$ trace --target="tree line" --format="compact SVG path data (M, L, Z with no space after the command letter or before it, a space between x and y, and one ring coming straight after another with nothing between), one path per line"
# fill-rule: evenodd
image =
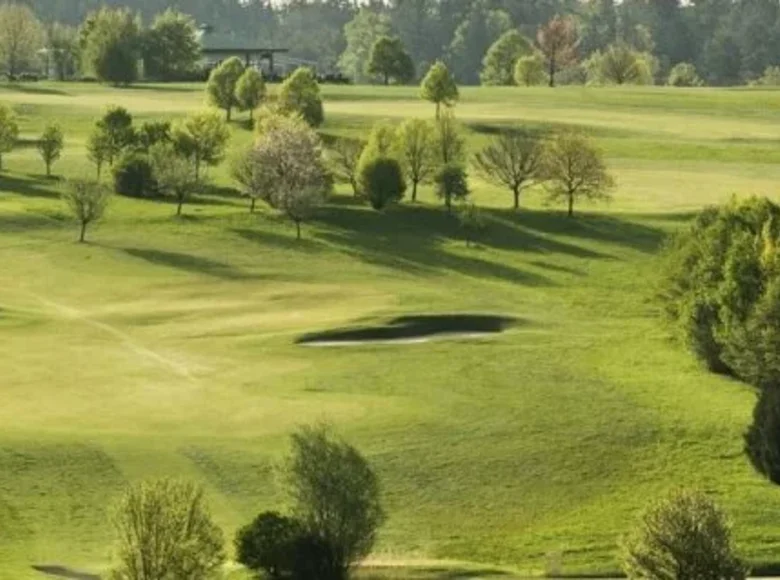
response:
M602 54L615 45L652 57L649 63L653 77L666 83L674 67L682 63L694 68L702 82L714 85L733 85L764 79L768 83L780 75L765 75L768 69L780 65L776 60L780 43L780 6L773 0L734 2L730 0L699 0L691 3L678 0L624 0L618 3L613 0L522 0L373 0L366 5L352 0L290 0L281 4L265 0L183 0L176 5L198 23L205 23L246 43L290 47L292 57L312 62L321 71L341 70L359 82L376 78L367 65L370 49L382 36L399 39L420 75L439 59L449 65L459 84L479 84L484 61L491 47L504 33L515 31L533 42L539 29L557 16L571 19L577 35L576 62L570 62L562 79L566 82L582 82L588 78L585 64L592 56ZM42 29L60 29L52 35L61 43L64 30L76 30L101 6L126 7L139 21L150 25L170 4L162 0L113 0L104 3L93 0L26 0L24 4L30 6L44 23ZM1 26L0 39L10 26Z

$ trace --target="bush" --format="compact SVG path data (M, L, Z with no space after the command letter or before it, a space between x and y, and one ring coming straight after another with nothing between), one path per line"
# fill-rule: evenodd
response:
M324 113L320 90L317 80L312 70L308 68L298 68L282 85L279 92L279 106L285 112L298 114L311 126L315 127L321 125L324 120Z
M235 545L238 562L255 572L264 572L268 578L274 580L285 577L292 572L296 558L296 553L302 532L300 523L291 518L283 516L275 512L265 512L258 515L252 523L244 527L237 532L235 540Z
M401 200L406 188L406 184L400 163L395 159L380 156L372 159L360 161L359 178L360 190L367 198L374 209L381 210L390 204Z
M780 268L780 207L766 199L753 198L742 202L733 202L725 207L707 209L699 215L690 229L677 236L666 249L660 295L667 316L680 336L711 371L732 374L753 385L763 387L780 385L780 357L777 353L780 342Z
M699 76L694 65L690 63L686 63L682 62L674 66L670 72L667 83L669 86L684 87L698 87L703 85L703 81Z
M730 527L723 513L711 500L701 493L685 491L672 494L651 506L643 515L635 530L623 542L623 567L627 577L645 580L692 579L708 579L741 580L745 578L747 571L744 565L735 553Z
M466 171L462 166L455 164L449 164L442 167L437 173L434 179L437 195L444 200L449 213L451 211L452 205L452 201L465 199L469 194L468 177Z
M761 86L769 86L771 87L780 86L780 66L768 66L765 70L761 78L753 82L753 84Z
M158 193L157 183L154 177L152 165L146 156L135 153L129 153L122 156L113 169L114 186L116 193L130 197L143 198L155 197Z

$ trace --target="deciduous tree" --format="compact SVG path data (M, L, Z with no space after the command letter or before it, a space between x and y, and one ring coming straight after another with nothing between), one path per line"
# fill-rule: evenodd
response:
M126 86L136 81L138 76L138 62L141 55L142 41L140 20L127 8L115 8L103 7L91 16L88 28L84 28L82 56L82 63L87 74L94 74L98 80L120 86Z
M0 172L3 168L3 158L4 154L11 152L15 146L17 142L19 134L19 126L15 115L11 108L6 105L0 103Z
M206 89L209 101L212 105L225 111L226 115L226 120L230 122L232 113L232 109L238 105L236 94L236 89L238 82L244 71L244 65L238 57L231 57L223 62L212 71L209 78Z
M241 76L238 81L236 87L236 99L239 109L243 111L249 111L251 121L254 117L254 111L262 102L266 96L266 85L263 77L260 71L253 67L248 67Z
M480 77L482 85L499 86L508 86L514 83L515 66L519 59L532 53L532 44L518 30L510 30L502 35L489 49L483 61L483 67Z
M418 186L431 178L435 171L437 164L437 148L435 127L430 122L420 119L408 119L400 126L397 132L397 147L404 172L412 185L411 201L416 203Z
M193 173L191 163L175 149L171 143L158 143L150 149L149 157L154 178L161 193L174 198L177 204L176 216L180 216L184 204L197 189L199 185L199 181Z
M441 165L458 164L464 162L465 150L465 140L461 126L451 111L445 111L434 124L435 132L435 139L438 158Z
M60 158L64 144L64 135L61 128L58 124L48 124L45 128L37 143L37 147L46 168L46 173L47 177L51 176L51 165Z
M514 209L518 210L521 191L541 181L542 157L542 148L538 138L518 131L506 130L496 137L481 151L474 157L474 165L480 175L486 180L501 186L508 187L512 192L514 200Z
M695 66L691 63L682 62L677 64L671 69L667 82L668 86L683 87L698 87L704 84L702 80L699 76Z
M540 53L534 52L535 53L520 58L516 63L514 74L515 84L523 86L534 86L543 84L546 77L544 59Z
M191 162L194 172L195 181L200 183L203 165L212 166L217 164L223 159L230 136L230 132L226 123L219 115L206 111L193 114L176 124L172 130L172 140L177 151Z
M117 537L118 562L112 573L113 580L159 580L178 578L193 580L208 580L214 577L225 561L224 541L222 532L213 519L206 504L203 490L192 484L175 480L164 479L159 481L144 482L130 487L116 507L113 521Z
M390 22L386 14L372 6L364 6L359 9L353 19L344 26L344 37L346 41L346 46L339 58L338 64L341 71L355 82L365 81L372 48L378 39L390 33Z
M7 71L10 78L15 79L25 66L32 64L36 58L37 51L42 47L44 36L42 27L34 12L26 4L14 2L8 2L0 5L0 61Z
M402 167L396 158L377 156L370 159L365 159L361 162L359 178L360 190L367 198L374 209L380 211L389 205L401 200L406 188Z
M200 47L197 37L197 28L194 18L169 7L166 11L156 16L151 27L145 34L143 40L143 56L146 75L151 78L164 81L186 80L192 75L201 57Z
M435 104L436 108L436 118L440 118L440 111L442 104L446 107L452 107L459 100L459 93L458 88L446 65L440 61L436 61L432 66L424 78L421 84L421 94L422 98Z
M357 196L360 192L358 182L358 169L360 160L365 144L355 139L344 137L338 137L333 141L328 150L328 157L332 171L336 177L351 185L354 195Z
M382 36L372 46L367 70L368 74L381 77L384 85L389 85L391 78L398 84L405 84L411 81L415 75L414 63L406 51L402 41L398 37Z
M80 224L79 242L85 242L87 228L90 224L100 220L103 216L110 197L110 190L104 185L96 181L75 179L67 182L63 194L63 198L73 216Z
M237 561L256 573L263 573L271 580L280 580L290 575L295 566L294 562L296 555L296 545L302 533L300 522L292 518L283 516L275 512L265 512L260 514L249 524L238 531L235 540Z
M559 133L549 139L545 143L540 174L546 181L550 201L564 200L568 205L568 217L573 217L575 202L579 199L609 199L609 192L614 186L614 180L609 173L600 150L587 138L579 133L567 131Z
M312 127L316 127L324 123L324 110L319 85L313 71L306 67L301 67L286 79L280 88L278 102L282 111L299 115Z
M576 61L576 51L578 43L578 36L576 24L571 16L556 16L538 30L537 41L540 49L546 60L550 87L555 87L555 75L559 70Z
M437 172L434 179L436 187L436 192L439 197L444 200L448 213L452 213L452 207L453 201L466 199L470 193L470 189L468 183L468 176L466 170L462 165L455 163L448 163L440 168Z

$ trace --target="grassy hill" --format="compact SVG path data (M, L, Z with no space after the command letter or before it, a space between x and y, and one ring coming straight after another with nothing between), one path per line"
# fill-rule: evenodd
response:
M203 106L201 88L187 85L119 90L91 86L45 84L0 89L0 101L11 102L21 117L25 146L7 156L0 180L0 354L3 373L0 403L0 578L37 578L29 566L48 562L99 571L109 562L111 543L106 509L128 480L164 475L190 477L206 484L215 513L229 534L260 510L280 505L273 470L292 428L324 419L367 453L382 477L389 516L375 558L380 564L420 564L398 577L455 577L461 562L500 566L517 574L607 572L617 570L615 542L647 500L677 485L694 485L713 493L734 518L739 543L753 562L772 562L780 547L780 493L754 475L740 452L754 397L748 387L703 372L683 349L668 340L651 300L658 245L705 204L721 202L733 194L775 194L780 170L780 100L773 91L695 89L465 89L456 114L467 124L472 151L502 125L581 126L605 148L619 185L611 205L587 207L575 221L543 203L541 191L528 194L519 213L510 212L511 194L475 180L474 201L488 210L490 226L478 248L467 248L455 223L426 190L421 203L377 214L341 191L295 242L293 227L270 212L250 215L244 200L225 194L201 197L176 220L172 204L116 198L88 245L74 243L76 232L31 145L47 120L57 119L66 129L67 151L54 172L69 177L91 172L83 146L91 124L107 103L125 105L140 119L180 116ZM407 314L451 312L509 313L521 323L495 338L341 348L313 348L293 344L300 334ZM372 121L434 113L412 88L326 87L326 133L366 134ZM236 123L234 145L250 140L250 133ZM230 184L222 167L211 174L217 184Z

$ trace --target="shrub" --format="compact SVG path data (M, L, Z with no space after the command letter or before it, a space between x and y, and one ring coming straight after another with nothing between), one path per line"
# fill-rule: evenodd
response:
M703 81L699 76L694 65L690 63L686 63L682 62L674 66L670 72L667 83L669 86L684 87L698 87L703 85Z
M780 66L768 66L761 77L752 84L763 86L780 86Z
M468 184L468 178L466 170L460 165L456 164L447 164L440 168L435 177L435 182L437 195L445 201L448 212L451 212L453 200L461 200L466 198L470 192Z
M547 80L543 56L537 52L532 53L517 60L514 71L514 80L517 85L526 86L534 86L544 84Z
M628 577L646 580L681 580L706 579L743 580L747 572L744 565L735 553L730 527L725 516L714 502L701 493L686 491L673 493L651 506L643 515L635 530L623 542L623 567Z
M321 125L324 121L324 113L320 89L313 71L308 68L298 68L282 85L279 92L279 105L282 110L288 113L295 113L299 115L311 126L315 127Z
M780 207L766 199L753 198L742 202L734 201L723 208L709 208L701 213L690 228L676 237L666 249L659 295L668 318L681 338L710 370L731 374L760 388L780 384L780 357L777 353L780 342L780 306L780 256L777 249L780 242Z
M400 163L395 159L379 156L372 159L362 161L360 167L359 182L361 191L367 198L374 210L382 210L388 205L401 200L406 188L406 184Z
M235 545L238 562L255 572L264 572L268 578L275 580L289 575L293 570L299 542L302 534L301 525L298 521L281 515L275 512L265 512L258 515L252 523L240 529L236 534Z
M143 123L137 133L137 142L140 149L147 152L154 146L160 143L167 143L171 142L171 123L168 121L148 121Z
M153 197L159 194L151 163L146 156L136 153L127 153L120 158L113 169L114 186L116 193L130 197L143 198Z

